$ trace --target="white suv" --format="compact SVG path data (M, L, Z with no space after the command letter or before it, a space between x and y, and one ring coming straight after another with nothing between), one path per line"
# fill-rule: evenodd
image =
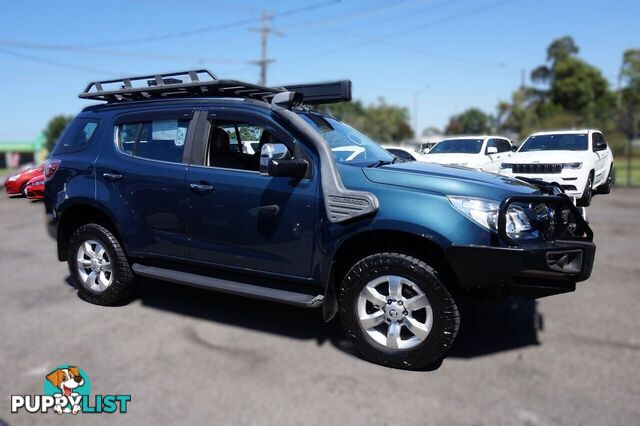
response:
M428 153L424 155L424 161L433 163L462 166L490 172L498 173L502 162L508 160L512 153L512 145L510 141L504 137L494 136L465 136L460 137L445 139L437 143Z
M613 156L601 131L590 129L579 130L544 132L535 133L529 136L509 161L502 164L500 173L512 177L523 177L558 183L566 194L577 199L577 204L581 206L590 206L592 195L596 193L609 193L613 184Z

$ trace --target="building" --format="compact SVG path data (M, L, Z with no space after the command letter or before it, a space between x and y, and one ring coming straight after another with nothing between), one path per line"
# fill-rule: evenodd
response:
M44 159L44 150L43 150L45 139L42 133L31 141L0 140L0 169L9 168L16 168L23 164L33 162L42 162Z

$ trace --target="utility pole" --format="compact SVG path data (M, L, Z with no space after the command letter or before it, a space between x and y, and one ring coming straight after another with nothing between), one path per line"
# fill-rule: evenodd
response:
M521 71L521 89L523 92L526 85L526 71L527 70L523 69Z
M284 36L280 31L273 29L269 26L269 22L274 17L266 12L263 12L261 18L262 24L260 28L250 28L249 31L259 32L261 35L261 58L262 59L250 62L259 66L260 66L260 74L259 85L264 86L266 85L267 77L267 65L276 61L272 59L268 59L267 52L268 38L271 34L280 36Z

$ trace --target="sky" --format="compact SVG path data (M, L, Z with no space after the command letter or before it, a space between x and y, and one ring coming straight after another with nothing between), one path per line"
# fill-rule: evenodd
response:
M77 98L88 81L206 67L220 77L257 83L260 69L249 61L260 59L260 34L250 30L260 26L262 12L272 15L269 24L277 33L268 38L268 58L275 60L267 69L267 85L277 85L348 78L352 80L354 98L370 104L383 97L386 102L407 108L420 131L428 126L444 127L451 116L473 106L492 113L500 100L510 100L511 94L535 67L546 62L546 48L554 38L571 35L580 48L579 56L600 69L615 88L623 52L629 48L640 48L640 0L597 1L593 0L300 0L264 1L242 0L111 0L107 2L78 1L3 1L0 30L0 79L5 86L0 97L0 140L32 140L55 114L75 114L92 102Z

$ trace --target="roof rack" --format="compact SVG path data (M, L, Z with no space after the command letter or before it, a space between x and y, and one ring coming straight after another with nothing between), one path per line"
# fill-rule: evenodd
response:
M290 85L285 87L266 87L238 81L218 79L215 75L207 70L201 69L178 72L131 77L91 82L79 96L79 98L106 101L110 103L138 100L180 97L234 97L256 99L268 102L278 93L291 91L302 94L305 105L347 101L351 101L351 82L347 80L332 82Z

